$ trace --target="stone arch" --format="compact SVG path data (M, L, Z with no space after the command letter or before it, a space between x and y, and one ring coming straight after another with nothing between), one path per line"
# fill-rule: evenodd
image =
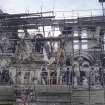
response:
M75 52L73 56L72 54L73 59L76 60L80 58L80 57L89 62L89 65L93 65L94 64L96 60L95 61L95 56L92 55L88 53L84 52Z

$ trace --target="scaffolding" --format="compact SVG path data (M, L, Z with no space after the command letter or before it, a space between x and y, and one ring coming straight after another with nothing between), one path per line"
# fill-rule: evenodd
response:
M0 90L2 85L3 87L9 86L8 88L14 90L15 98L17 100L12 100L13 104L31 104L33 103L37 105L81 105L81 104L85 105L100 104L105 105L105 67L104 63L105 55L104 51L105 29L105 17L101 15L92 15L92 11L90 16L85 16L81 17L78 13L76 17L74 13L70 13L74 16L67 18L56 18L52 10L47 12L34 13L24 14L1 14L0 17L0 58L1 56L0 62L1 74L0 81L1 83ZM82 63L86 62L87 70L84 76L81 80L80 73L84 73ZM37 30L33 38L28 31L28 30L32 29ZM52 35L46 36L46 32L50 33L47 28L45 31L46 26L51 28L50 32L53 31ZM58 27L61 34L55 37L54 35L54 31L58 31L57 29ZM54 43L58 43L58 47L57 51L54 51ZM65 69L68 69L71 74L68 75L65 71ZM82 45L88 45L88 48L83 49ZM69 58L69 65L66 65L66 59ZM82 36L82 33L85 29L86 35ZM44 59L45 56L50 56L48 60ZM89 76L86 78L85 76L87 72ZM46 50L47 54L43 55ZM9 100L7 104L11 104ZM78 33L75 36L75 31ZM20 29L23 32L19 32ZM52 62L49 64L49 60ZM98 68L100 70L94 70ZM98 80L92 80L96 78ZM75 44L77 46L75 49ZM87 62L89 63L87 66ZM55 60L51 59L54 58Z

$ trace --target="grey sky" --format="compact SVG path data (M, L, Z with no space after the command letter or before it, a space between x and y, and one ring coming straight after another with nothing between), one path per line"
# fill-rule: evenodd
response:
M92 9L96 9L101 8L100 3L99 5L98 0L0 0L0 8L1 8L5 11L11 13L16 13L31 12L37 12L41 10L41 6L44 11L51 10L52 10L54 6L55 10L60 11L64 11L68 10L66 11L77 10Z

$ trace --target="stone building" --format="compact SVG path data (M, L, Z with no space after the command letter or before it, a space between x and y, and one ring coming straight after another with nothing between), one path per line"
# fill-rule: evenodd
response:
M42 14L38 13L38 17L31 14L13 14L15 15L6 14L0 15L0 27L1 25L0 32L0 91L2 91L3 88L8 90L10 96L13 96L13 98L7 98L8 95L4 94L8 101L4 104L22 104L47 105L68 105L72 104L77 105L86 104L95 104L93 105L99 104L104 105L105 101L104 96L105 98L104 80L105 76L104 65L104 29L105 31L104 23L105 25L104 17L100 16L79 18L75 19L66 19L58 20L54 19L54 16L47 16L42 18ZM44 32L44 26L48 26L59 27L62 34L57 37L44 37L44 33L42 34L38 33L32 38L28 32L29 28L38 30L41 25ZM56 40L58 44L58 48L56 52L51 51L53 50L52 46L49 47L48 42L56 42ZM1 104L3 105L2 92L0 93ZM19 29L23 30L22 34L18 32Z

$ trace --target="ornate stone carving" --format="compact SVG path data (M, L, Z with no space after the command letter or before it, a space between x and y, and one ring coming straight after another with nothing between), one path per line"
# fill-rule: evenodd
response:
M29 60L31 58L32 50L32 45L30 41L22 40L18 43L16 52L17 56L17 60L20 61Z

